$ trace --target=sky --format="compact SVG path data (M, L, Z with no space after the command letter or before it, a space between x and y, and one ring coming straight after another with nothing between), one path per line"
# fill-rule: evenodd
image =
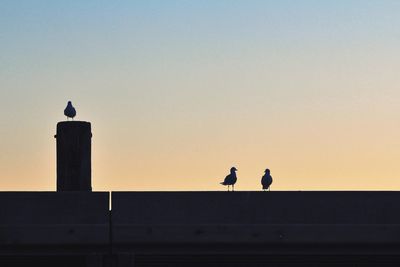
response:
M400 0L343 0L333 1L305 0L259 1L251 0L153 1L105 1L1 0L0 5L0 191L53 191L56 185L55 138L56 122L67 120L62 113L69 99L78 110L76 120L90 121L92 125L92 184L95 191L178 190L227 190L219 184L234 165L238 170L237 190L261 190L260 180L265 168L269 168L274 179L271 190L400 190Z

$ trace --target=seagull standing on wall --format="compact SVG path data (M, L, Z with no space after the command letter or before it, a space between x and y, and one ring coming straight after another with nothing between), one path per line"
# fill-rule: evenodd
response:
M270 171L271 170L267 169L266 168L265 173L261 180L262 188L264 191L269 189L270 191L270 184L271 186L273 179L272 181L272 176L270 175Z
M237 179L236 173L237 169L234 167L233 166L230 170L230 174L226 176L223 182L220 183L223 185L228 185L228 191L229 193L229 188L232 184L232 191L234 191L234 184L236 183Z
M72 105L71 101L68 101L67 107L66 107L64 111L64 114L67 118L67 122L69 117L70 118L73 120L73 119L76 115L76 111L74 107Z

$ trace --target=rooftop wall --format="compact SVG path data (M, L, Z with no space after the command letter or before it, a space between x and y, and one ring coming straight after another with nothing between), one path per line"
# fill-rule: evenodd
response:
M283 224L400 224L400 213L396 212L400 209L400 192L381 192L305 191L303 192L113 192L112 199L113 218L117 223L142 224Z
M61 248L68 252L70 248L82 247L90 251L137 251L159 247L167 248L172 245L187 249L192 245L206 247L219 246L223 251L225 243L233 246L246 245L243 249L247 248L264 250L267 246L286 249L293 245L328 245L370 245L379 247L383 244L395 247L394 251L400 251L400 192L160 192L112 192L112 212L109 211L109 192L1 192L0 197L1 204L0 215L0 245L2 253L12 247L17 253L19 248L39 248L54 249Z
M320 244L324 245L347 244L400 244L400 216L398 212L400 205L400 192L334 192L329 192L112 192L112 237L114 246L161 244L195 244L199 245L222 244L238 245L242 244L271 245Z
M90 193L80 192L0 192L0 199L1 206L0 211L0 246L25 246L36 245L59 246L108 245L109 241L109 192L103 192Z

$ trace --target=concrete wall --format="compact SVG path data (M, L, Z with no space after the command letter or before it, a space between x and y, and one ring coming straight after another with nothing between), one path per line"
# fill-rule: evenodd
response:
M112 197L113 218L118 223L141 224L395 224L400 223L400 213L396 212L400 207L400 192L339 192L331 191L323 192L319 191L311 192L306 192L113 192Z
M400 216L397 211L400 207L400 192L233 192L177 192L173 193L159 192L114 192L112 196L113 224L113 239L114 245L162 243L167 244L247 244L267 245L322 244L326 245L367 243L376 244L400 244Z
M295 255L305 257L330 255L339 261L343 255L366 255L375 259L390 259L400 265L400 192L127 192L112 192L112 213L109 212L109 194L84 192L1 192L0 197L0 265L9 257L8 264L23 257L29 262L34 256L41 260L50 259L45 255L52 255L57 258L47 266L54 266L54 262L70 259L81 264L69 262L67 266L129 266L147 264L153 260L162 261L179 261L185 257L191 266L190 258L203 257L205 262L214 258L226 263L234 256L247 260L250 255L256 255L261 262L273 258L280 262L280 255ZM67 255L75 255L76 260Z
M0 192L0 199L1 206L0 211L0 246L15 246L26 247L31 245L36 246L50 246L55 249L58 246L85 246L89 245L104 246L108 247L109 241L109 192L103 192L89 193L81 192Z

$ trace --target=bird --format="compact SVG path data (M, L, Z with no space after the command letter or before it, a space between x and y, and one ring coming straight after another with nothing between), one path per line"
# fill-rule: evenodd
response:
M228 193L229 191L229 187L232 186L232 191L234 191L234 184L236 183L237 179L236 173L237 169L234 167L233 166L230 170L230 174L225 177L224 181L219 184L226 185L228 185Z
M262 187L263 190L265 191L269 189L270 191L270 184L271 186L273 179L272 181L272 176L270 175L270 171L271 170L267 169L266 168L265 173L262 177L261 181Z
M76 115L76 111L74 107L72 105L71 101L68 101L67 105L64 111L64 115L67 117L67 121L69 117L70 118L73 120L73 119Z

